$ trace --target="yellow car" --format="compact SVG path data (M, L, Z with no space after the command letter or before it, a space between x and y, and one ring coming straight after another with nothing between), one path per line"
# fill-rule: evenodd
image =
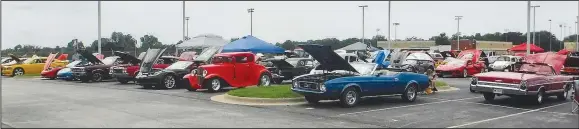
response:
M45 63L48 58L46 57L39 57L35 55L33 57L26 60L10 66L2 66L2 76L17 76L27 74L40 74L43 70ZM65 60L60 60L54 59L51 64L50 66L53 67L63 67L67 65L69 61Z

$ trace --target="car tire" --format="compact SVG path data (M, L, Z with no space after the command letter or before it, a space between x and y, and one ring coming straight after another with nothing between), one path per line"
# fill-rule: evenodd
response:
M270 86L271 84L271 76L270 76L266 73L262 73L259 78L259 79L258 83L259 82L257 86Z
M463 74L462 77L464 78L468 77L468 73L466 69L466 68L462 70Z
M355 105L359 102L360 98L358 90L357 90L353 87L348 87L350 88L346 88L342 94L340 96L340 105L343 107L347 108L357 106Z
M177 83L175 82L177 82L175 76L171 75L166 75L168 76L164 76L162 80L164 80L161 83L162 86L160 87L163 87L165 89L175 89L177 87Z
M504 69L503 68L503 72L511 72L511 67L509 66Z
M484 99L489 102L493 101L496 95L493 93L483 93Z
M414 102L416 100L418 93L417 95L418 91L417 93L418 90L416 84L410 84L404 91L404 92L401 97L402 97L403 100L407 102Z
M319 103L320 99L316 97L312 96L305 96L306 101L311 104L315 104Z
M117 79L119 83L120 82L122 84L127 84L128 82L128 80L122 79Z
M94 82L101 82L103 78L103 74L100 72L94 72L91 77L91 80Z
M205 86L208 90L210 92L215 92L220 91L223 87L224 86L222 81L220 79L216 78L212 78L205 82Z
M557 94L557 99L559 100L563 100L561 101L567 100L569 93L569 89L570 91L571 86L567 85L565 85L564 90L562 93Z
M25 74L25 73L24 69L20 68L15 68L12 73L12 77L16 76L20 76Z
M469 89L471 93L475 93L476 91L473 90L472 87L469 87Z
M540 89L536 96L532 97L535 99L535 103L539 105L543 104L544 100L546 96L545 95L545 91L542 89Z

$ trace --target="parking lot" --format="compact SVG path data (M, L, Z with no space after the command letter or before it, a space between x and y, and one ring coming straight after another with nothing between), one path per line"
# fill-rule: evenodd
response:
M211 101L210 97L224 93L190 92L183 89L167 90L141 89L139 85L127 84L123 85L113 81L98 83L86 83L46 80L31 78L2 78L2 125L19 128L30 127L387 127L396 128L405 127L412 128L417 127L448 128L475 128L479 127L490 128L530 127L555 128L579 128L579 115L570 113L571 107L571 101L557 101L555 97L551 97L542 105L538 105L517 101L504 96L497 97L495 101L491 103L485 102L481 94L468 92L469 79L461 78L448 78L440 79L459 89L455 91L440 92L430 95L421 95L414 103L406 103L396 96L390 97L368 98L361 102L359 106L351 108L340 108L336 102L324 102L317 105L308 104L289 106L248 106L227 104Z

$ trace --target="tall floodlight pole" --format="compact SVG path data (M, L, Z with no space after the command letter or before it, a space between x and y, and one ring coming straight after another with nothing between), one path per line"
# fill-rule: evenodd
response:
M533 9L533 33L532 38L533 36L532 42L535 46L536 44L536 39L535 41L536 37L536 8L541 6L536 5L538 6L531 6Z
M390 35L391 29L390 30L391 22L391 1L388 1L388 40L387 38L388 42L387 40L388 44L388 49L391 50L392 50L392 47L391 46L393 42L391 40L391 33Z
M550 35L549 36L549 51L553 51L553 47L551 46L553 46L551 42L552 39L550 38L553 37L553 32L551 32L551 27L552 23L551 25L551 19L549 19L549 34L552 34Z
M399 23L393 23L394 27L394 41L398 40L397 39L397 26L401 24Z
M561 34L560 32L561 36L561 41L562 41L561 45L564 49L563 43L564 45L564 39L563 28L563 24L560 24L559 26L561 29Z
M187 41L186 37L187 39L186 34L186 28L185 26L186 22L185 24L186 20L185 21L186 17L185 15L186 10L185 12L186 8L185 1L183 1L182 4L182 32L183 30L182 35L182 42L185 42L186 39ZM177 45L179 44L176 44L175 47L175 56L178 56L178 47Z
M575 30L576 40L576 45L575 43L576 47L576 50L579 51L579 32L578 34L579 31L578 26L579 16L576 17L578 17L578 21L575 22L575 26L576 32Z
M527 36L527 38L526 42L527 40L526 49L526 55L529 55L530 53L530 48L529 41L531 40L530 37L530 19L531 5L531 1L529 0L527 3L527 34L526 32Z
M364 41L364 35L365 27L364 29L365 25L364 26L365 22L365 18L364 16L365 8L369 6L367 5L361 5L363 6L358 6L362 8L362 37L361 39L362 43L366 44ZM371 45L368 45L368 48L370 48L369 46Z
M248 13L250 13L250 34L252 37L252 27L253 29L252 24L252 13L254 12L254 8L251 8L247 9Z
M101 45L102 47L101 42L102 44L101 37L101 1L99 0L98 3L98 40L97 38L98 42L98 53L101 54L102 54L102 50L100 49L102 49Z
M509 29L505 29L505 42L508 42L508 33L510 30Z
M189 38L189 34L188 31L189 33L188 29L189 31L189 26L188 22L190 18L191 17L185 17L186 23L186 37Z
M457 20L457 35L456 33L457 37L457 50L460 50L460 20L461 20L463 16L455 16L455 20Z

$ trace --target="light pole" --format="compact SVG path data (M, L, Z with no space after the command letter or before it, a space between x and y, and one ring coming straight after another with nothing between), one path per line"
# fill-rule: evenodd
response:
M550 33L549 38L549 51L553 51L553 47L551 46L553 46L551 42L552 39L550 38L553 37L553 32L551 32L551 19L549 19L549 35Z
M189 28L188 24L189 26L188 22L190 18L191 17L185 17L186 23L186 33L187 41L189 37L188 33L189 31L188 32Z
M579 16L576 17L578 17L578 21L575 22L575 26L576 32L575 30L576 38L576 45L575 43L576 47L576 50L579 51L579 32L578 34L579 30L578 26L579 22L578 24L579 18Z
M102 49L101 45L102 47L101 42L102 44L101 37L101 1L99 0L98 3L98 40L97 38L98 42L98 53L101 54L102 50L100 49Z
M185 42L186 38L186 29L185 25L186 19L185 21L186 15L185 17L186 13L185 12L186 8L185 1L183 1L182 4L183 8L182 6L182 32L183 30L182 34L182 38L183 38L181 43L184 42ZM177 56L178 56L178 44L173 45L175 46L175 51L174 55Z
M364 11L365 13L365 8L369 6L367 5L361 5L363 6L358 6L362 8L362 37L361 39L362 43L366 44L364 41L364 35L365 27L364 29L365 25L364 27L365 22ZM369 44L368 47L369 49Z
M254 8L251 8L247 9L248 13L250 13L250 34L252 37L252 27L253 29L252 24L252 13L254 12Z
M456 33L457 37L457 50L460 50L460 20L461 20L463 16L455 16L455 20L457 20L457 35Z
M529 41L531 40L530 37L530 19L531 5L531 1L529 0L527 3L527 34L526 32L527 36L527 38L526 42L527 41L526 48L527 52L526 50L526 55L529 55L530 53L530 48Z
M401 24L399 23L393 23L394 27L394 31L395 29L394 34L394 41L398 40L397 39L397 26Z
M376 30L376 39L379 34L380 29L378 27Z
M535 41L536 37L536 8L541 6L536 5L538 6L531 6L533 9L533 37L532 42L535 46L536 44L536 39Z
M509 29L505 29L505 42L508 42L508 33L510 30Z
M388 43L389 41L388 45L388 49L390 50L392 49L391 45L393 42L391 40L391 33L390 35L391 30L390 25L391 27L391 1L388 1Z
M564 39L563 28L563 24L560 24L559 26L561 29L561 47L564 48Z

